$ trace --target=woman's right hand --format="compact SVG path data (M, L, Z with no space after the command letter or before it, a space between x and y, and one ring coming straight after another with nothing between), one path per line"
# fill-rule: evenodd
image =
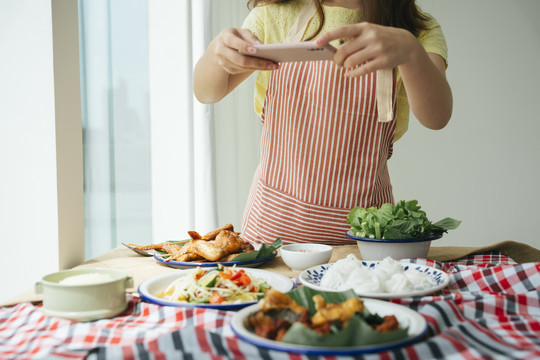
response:
M221 31L212 42L210 46L215 56L217 62L228 74L238 74L247 72L251 72L259 70L270 70L277 69L277 64L271 61L241 54L254 54L255 52L253 45L261 43L257 37L247 29L235 28L228 28Z

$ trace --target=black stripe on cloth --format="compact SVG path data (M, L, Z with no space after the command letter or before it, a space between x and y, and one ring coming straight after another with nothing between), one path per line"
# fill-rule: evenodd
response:
M171 336L173 343L175 349L181 351L184 355L184 360L192 360L193 358L192 354L188 352L184 351L186 350L181 337L180 332L176 331L172 332Z
M228 352L223 345L222 339L221 335L214 333L210 332L209 334L211 343L215 349L218 354L223 356L228 357Z
M408 357L404 355L403 350L402 348L398 348L390 350L390 353L393 354L393 358L396 360L406 360L407 358Z
M145 348L145 344L143 343L138 342L136 343L135 344L134 349L136 352L136 356L134 357L138 360L149 360L148 352Z
M261 358L261 359L266 360L272 360L272 357L270 355L268 350L264 348L260 347L257 347L257 349Z
M517 265L515 268L516 274L520 281L522 286L529 291L533 291L537 290L535 286L529 281L527 272L525 270L523 265Z
M452 325L452 323L449 317L448 316L447 312L443 309L441 305L437 303L434 303L427 305L435 309L440 316L442 320L443 320L446 327L451 327Z
M510 357L509 351L511 349L502 344L491 339L486 339L486 341L481 340L479 336L477 336L470 331L467 326L463 325L458 325L457 328L465 335L476 344L483 348L488 350L492 353L491 356L500 355L505 355L508 359L511 358L519 359L520 358ZM500 349L495 345L499 345L500 347L504 347L504 349ZM468 343L471 344L471 342Z
M440 348L438 344L434 341L427 341L426 344L428 348L431 352L433 356L433 358L438 359L443 359L444 357L443 353Z

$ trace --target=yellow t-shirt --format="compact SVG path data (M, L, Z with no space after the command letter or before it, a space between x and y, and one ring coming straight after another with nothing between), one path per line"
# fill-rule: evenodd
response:
M241 26L248 29L263 43L267 44L284 42L304 5L309 0L299 0L277 5L277 4L254 7ZM340 26L361 22L363 16L361 10L354 10L341 7L322 5L325 13L325 22L321 34ZM441 27L435 19L428 14L423 14L429 17L428 29L420 34L419 39L426 51L440 55L447 61L447 45ZM397 96L397 119L394 140L395 142L407 131L410 111L406 93L398 73ZM255 87L255 111L260 116L262 112L266 92L271 71L260 71L257 77ZM320 23L319 17L315 16L310 22L302 39L306 39L314 34ZM337 47L337 43L331 44Z

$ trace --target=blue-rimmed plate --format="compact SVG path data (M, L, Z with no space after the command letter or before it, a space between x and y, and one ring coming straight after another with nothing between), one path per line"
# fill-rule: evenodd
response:
M176 271L151 278L141 283L137 289L142 299L155 304L165 306L188 307L210 308L224 310L233 310L257 303L254 301L231 304L212 304L190 303L176 301L171 301L155 296L165 289L176 280L181 277L187 276L197 269L184 270ZM294 281L286 276L269 271L260 269L245 268L244 271L253 277L263 279L273 288L281 292L285 293L291 290L295 287ZM235 269L239 270L243 268L236 267Z
M174 268L185 269L197 267L215 267L219 264L226 266L234 266L232 265L247 267L256 267L269 260L273 259L277 255L277 251L273 251L270 255L256 259L240 261L220 262L199 262L195 261L189 262L183 262L171 260L169 261L165 261L165 258L158 253L154 253L154 258L158 261L164 264Z
M413 343L423 338L427 332L427 322L420 314L404 306L397 304L375 299L363 299L365 308L370 312L381 316L394 315L402 328L408 327L408 338L397 341L384 344L379 344L371 346L339 347L323 347L299 345L292 344L266 339L255 334L247 325L247 319L249 315L255 312L259 309L257 304L245 308L239 311L233 318L231 322L231 326L234 333L241 339L255 346L272 350L283 351L301 354L312 355L340 355L344 356L378 352L383 351Z
M449 282L449 277L447 273L433 267L403 262L401 264L404 271L417 270L422 272L432 277L435 283L433 287L409 291L397 292L390 293L384 292L367 292L355 291L358 296L382 299L388 299L408 297L418 296L422 296L430 294L440 290L447 286ZM327 264L315 266L305 270L299 275L299 281L305 286L322 291L339 291L322 287L320 284L324 275L333 264L331 264ZM361 261L362 265L373 269L380 261Z

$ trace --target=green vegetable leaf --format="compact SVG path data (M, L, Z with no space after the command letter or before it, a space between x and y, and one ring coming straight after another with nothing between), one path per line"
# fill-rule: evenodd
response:
M351 232L358 237L382 239L408 239L441 235L449 230L455 229L460 225L461 221L450 218L446 218L435 223L433 223L428 219L426 214L418 204L418 200L400 200L394 205L390 203L385 203L378 209L375 207L364 208L358 207L353 208L348 214L347 219L351 226Z

